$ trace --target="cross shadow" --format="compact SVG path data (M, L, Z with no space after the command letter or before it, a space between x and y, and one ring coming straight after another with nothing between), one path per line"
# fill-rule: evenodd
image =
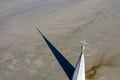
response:
M45 41L53 54L57 60L64 71L70 80L72 80L72 77L75 69L67 59L60 53L48 39L38 30L40 29L37 29L42 36Z

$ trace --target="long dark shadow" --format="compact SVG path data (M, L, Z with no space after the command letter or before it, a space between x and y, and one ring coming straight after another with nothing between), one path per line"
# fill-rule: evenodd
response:
M52 45L50 41L38 30L40 29L37 29L42 36L45 41L52 52L57 60L64 71L70 80L71 80L75 69L65 57L53 46L55 45Z

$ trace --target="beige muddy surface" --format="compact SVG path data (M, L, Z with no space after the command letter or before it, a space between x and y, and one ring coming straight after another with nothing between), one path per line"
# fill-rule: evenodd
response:
M86 46L85 54L86 70L86 80L120 80L120 23L120 0L0 0L0 80L68 80L66 75L54 57L42 38L36 30L36 25L43 33L54 45L71 63L74 67L80 54L80 48L81 44L80 41L84 39L89 43Z

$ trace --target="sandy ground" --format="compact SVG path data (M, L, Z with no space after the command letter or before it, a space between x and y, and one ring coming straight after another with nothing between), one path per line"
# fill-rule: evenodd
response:
M81 47L80 41L84 39L89 43L86 46L85 54L86 70L86 80L120 80L120 48L120 20L120 1L118 0L61 0L19 0L21 1L15 0L0 0L0 80L68 80L68 79L64 72L59 65L49 49L37 31L35 27L39 27L42 32L71 63L74 67L80 54L80 45Z

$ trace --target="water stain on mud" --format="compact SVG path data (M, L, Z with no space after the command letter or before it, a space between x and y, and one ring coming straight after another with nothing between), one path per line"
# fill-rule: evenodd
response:
M120 66L115 63L115 62L118 56L119 55L114 55L108 58L107 57L108 54L104 53L106 54L104 54L100 57L99 61L94 63L92 67L88 70L86 72L86 79L89 80L94 80L98 77L100 77L99 73L101 72L97 71L102 67L110 68L114 68Z

